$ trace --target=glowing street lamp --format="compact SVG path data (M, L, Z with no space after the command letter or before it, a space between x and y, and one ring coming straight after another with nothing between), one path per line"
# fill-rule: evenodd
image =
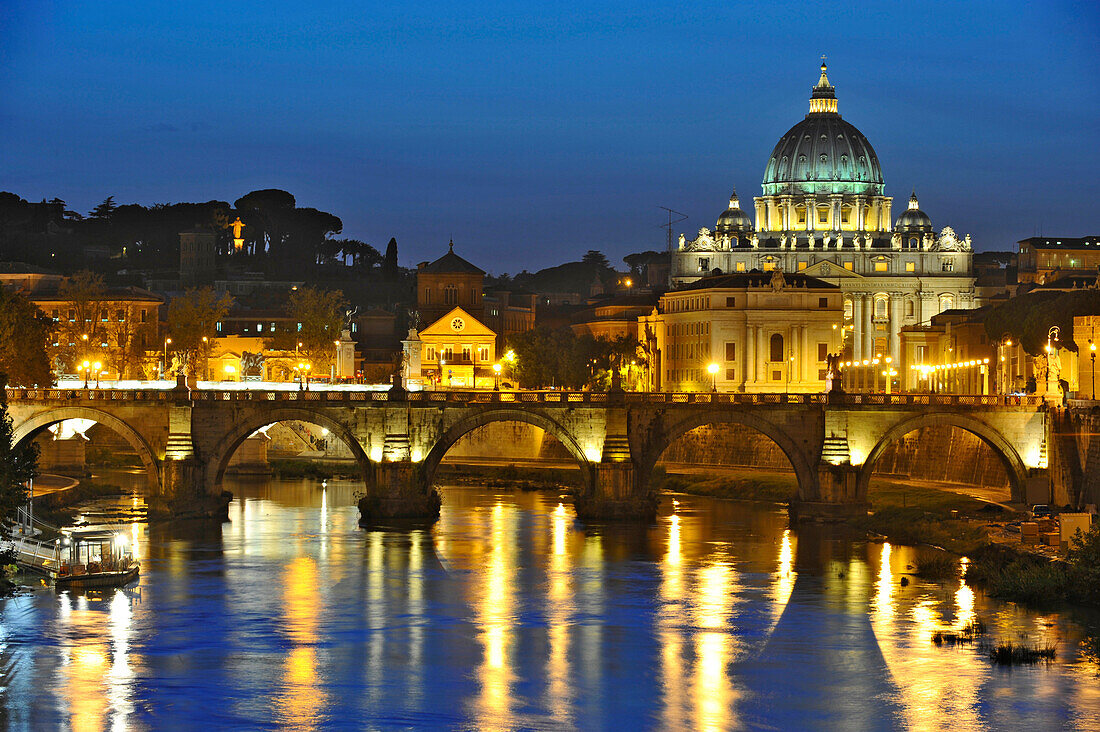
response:
M495 381L495 385L494 390L499 391L500 389L500 379L502 368L501 363L493 363L492 368L494 372Z
M712 377L712 392L717 392L716 384L716 380L717 374L719 370L719 366L716 362L712 362L708 364L707 369L708 373L710 373Z
M1096 401L1095 368L1097 346L1093 339L1089 339L1089 344L1091 363L1092 400Z
M101 362L95 362L94 367L96 375L96 387L98 390L102 366Z
M79 367L78 365L78 371L83 371L84 375L84 383L83 388L88 390L89 386L90 367L91 365L89 361L85 360Z
M167 351L168 345L172 344L172 339L169 337L164 340L164 356L162 366L162 378L167 375Z

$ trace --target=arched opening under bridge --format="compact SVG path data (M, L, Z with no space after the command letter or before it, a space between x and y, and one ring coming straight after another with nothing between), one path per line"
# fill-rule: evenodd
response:
M267 411L237 424L217 442L218 448L207 464L207 484L212 493L220 490L228 475L236 478L281 476L291 478L310 478L347 477L367 483L373 478L371 463L363 447L346 425L324 414L307 409L291 407Z
M584 491L592 490L593 466L581 447L563 427L552 419L536 412L513 409L494 409L469 415L446 430L424 458L422 468L425 484L430 487L446 479L467 481L471 479L481 485L497 483L530 488L548 488L566 486Z
M649 449L638 466L653 489L679 491L734 498L750 498L783 502L812 497L816 487L814 469L789 437L778 427L765 419L749 413L730 412L725 414L699 414L688 417L666 429L660 441Z
M999 432L977 419L959 414L932 414L916 416L897 425L886 433L871 450L860 471L860 487L875 510L924 507L933 512L945 513L954 508L965 514L994 516L1001 511L999 504L1023 502L1026 469L1018 453Z
M90 470L110 468L140 470L145 482L145 491L156 496L162 492L160 468L163 457L136 429L122 419L98 409L85 407L60 407L33 416L13 428L13 444L18 446L32 440L40 445L40 473L56 473L84 478Z

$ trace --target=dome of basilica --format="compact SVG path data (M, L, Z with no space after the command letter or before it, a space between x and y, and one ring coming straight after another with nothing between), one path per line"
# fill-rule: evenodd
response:
M914 190L910 198L908 209L900 215L895 224L895 230L902 233L921 233L932 232L932 223L929 216L919 208L919 203Z
M884 181L878 158L866 137L855 127L842 119L838 112L835 90L826 77L826 66L822 63L820 79L812 91L809 114L782 136L770 156L763 179L763 195L841 193L861 195L883 195Z
M729 208L720 215L717 221L716 228L716 233L723 234L753 231L753 227L752 220L741 208L735 191L730 198Z

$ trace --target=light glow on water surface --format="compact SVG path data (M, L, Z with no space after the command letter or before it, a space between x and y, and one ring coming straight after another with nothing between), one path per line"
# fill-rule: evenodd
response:
M127 590L60 594L45 589L4 601L0 611L0 663L8 670L0 703L8 726L89 729L237 728L276 725L297 729L355 726L503 729L620 728L700 729L848 727L970 730L1013 727L1091 729L1098 717L1097 667L1085 651L1086 635L1100 629L1096 615L1081 611L1039 612L990 600L964 580L928 583L912 575L917 552L909 547L864 542L833 526L789 526L782 509L679 495L666 498L653 526L585 526L576 521L568 498L553 492L509 492L473 487L445 488L442 515L433 527L359 529L354 483L264 480L229 484L236 497L225 525L126 525L142 564L140 582ZM992 667L976 647L934 647L935 630L959 630L980 617L995 639L1056 643L1060 654L1055 664L1007 671Z

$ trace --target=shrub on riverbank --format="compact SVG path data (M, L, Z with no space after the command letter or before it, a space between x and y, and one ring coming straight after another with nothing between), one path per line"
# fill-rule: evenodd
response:
M269 462L273 473L280 478L305 478L318 479L349 478L353 479L361 478L358 465L353 463L348 463L328 461L300 460L273 460Z
M711 477L694 474L668 474L663 467L656 467L650 482L654 490L685 493L720 498L780 503L789 503L797 492L796 477L792 474L740 471L733 475L720 475Z
M927 511L922 508L895 507L876 510L873 514L856 520L856 525L861 529L884 536L893 542L911 545L932 545L959 554L969 554L988 543L988 533L984 526L972 525L965 521L951 518L946 515Z
M916 575L922 578L936 580L954 579L959 576L960 567L958 558L952 555L937 552L937 553L920 556L917 561Z
M1100 566L1096 563L1100 557L1100 526L1094 526L1089 532L1074 538L1065 561L1053 561L1041 556L1020 551L1004 545L989 545L975 551L967 571L967 579L986 590L990 595L1002 599L1042 605L1066 601L1083 605L1100 606Z

